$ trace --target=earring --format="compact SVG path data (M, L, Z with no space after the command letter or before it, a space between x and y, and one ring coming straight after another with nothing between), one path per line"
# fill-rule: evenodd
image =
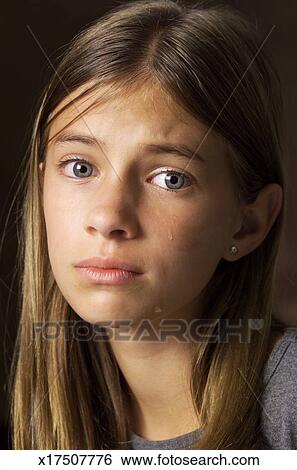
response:
M230 253L233 254L237 254L238 252L238 248L234 245L232 245L229 250Z

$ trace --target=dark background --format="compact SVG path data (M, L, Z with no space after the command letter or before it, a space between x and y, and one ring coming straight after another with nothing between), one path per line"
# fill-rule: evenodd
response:
M27 147L36 103L41 91L52 71L47 56L51 61L57 51L67 44L74 35L88 23L99 17L109 9L120 3L120 1L86 0L82 2L75 2L67 0L27 0L5 2L1 7L0 28L1 44L1 128L0 220L0 373L0 448L5 449L9 448L7 420L8 416L7 387L7 375L10 365L18 319L17 308L17 280L14 276L17 249L16 216L15 206L8 219L8 214L21 175L18 171ZM295 137L296 123L296 91L297 75L296 54L297 36L296 31L297 3L293 0L221 0L221 3L229 3L246 13L251 20L258 25L263 41L274 24L276 26L263 49L269 53L281 76L285 105L285 123L284 160L288 177L289 195L289 207L286 226L283 238L278 280L277 301L281 319L289 325L297 326L297 269L296 256L297 224L296 220L297 212L296 194L297 174L296 143ZM186 4L195 4L192 0Z

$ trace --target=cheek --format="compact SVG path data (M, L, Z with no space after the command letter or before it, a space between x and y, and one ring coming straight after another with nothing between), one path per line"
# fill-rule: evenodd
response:
M78 232L77 227L78 229L80 209L75 203L73 199L65 197L65 192L62 192L56 184L51 184L49 180L44 189L44 213L46 228L49 256L53 270L56 271L64 266L63 259L66 263L69 258L69 251L70 247L75 246L75 237Z
M196 289L202 289L207 283L214 272L219 261L223 255L229 235L229 228L226 222L228 219L228 210L213 200L201 199L197 204L185 210L185 207L179 211L175 210L174 214L167 211L166 217L159 217L155 222L154 227L155 239L154 250L161 261L163 272L164 282L172 282L172 286L174 285L182 286L192 292Z

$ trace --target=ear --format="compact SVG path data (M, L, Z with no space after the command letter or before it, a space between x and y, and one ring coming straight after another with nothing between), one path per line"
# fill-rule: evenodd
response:
M230 241L228 249L224 255L224 258L229 261L234 261L246 255L254 250L262 243L275 221L281 209L283 202L283 191L281 185L274 183L272 183L265 186L259 193L256 200L252 203L247 204L242 207L242 221L240 229L235 233ZM230 254L229 249L231 245L235 245L237 247L238 251L236 255Z

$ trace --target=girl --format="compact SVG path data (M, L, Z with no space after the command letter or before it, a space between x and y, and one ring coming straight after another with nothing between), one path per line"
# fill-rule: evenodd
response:
M44 93L35 120L26 171L20 258L22 303L19 332L11 377L11 418L14 449L119 449L148 448L255 449L272 447L272 423L263 421L261 393L266 392L265 404L271 403L273 388L263 388L268 359L276 340L282 345L281 329L273 333L273 288L285 207L285 190L280 138L281 93L277 74L264 54L254 29L240 13L226 6L196 5L192 7L170 0L122 4L86 28L73 39Z

